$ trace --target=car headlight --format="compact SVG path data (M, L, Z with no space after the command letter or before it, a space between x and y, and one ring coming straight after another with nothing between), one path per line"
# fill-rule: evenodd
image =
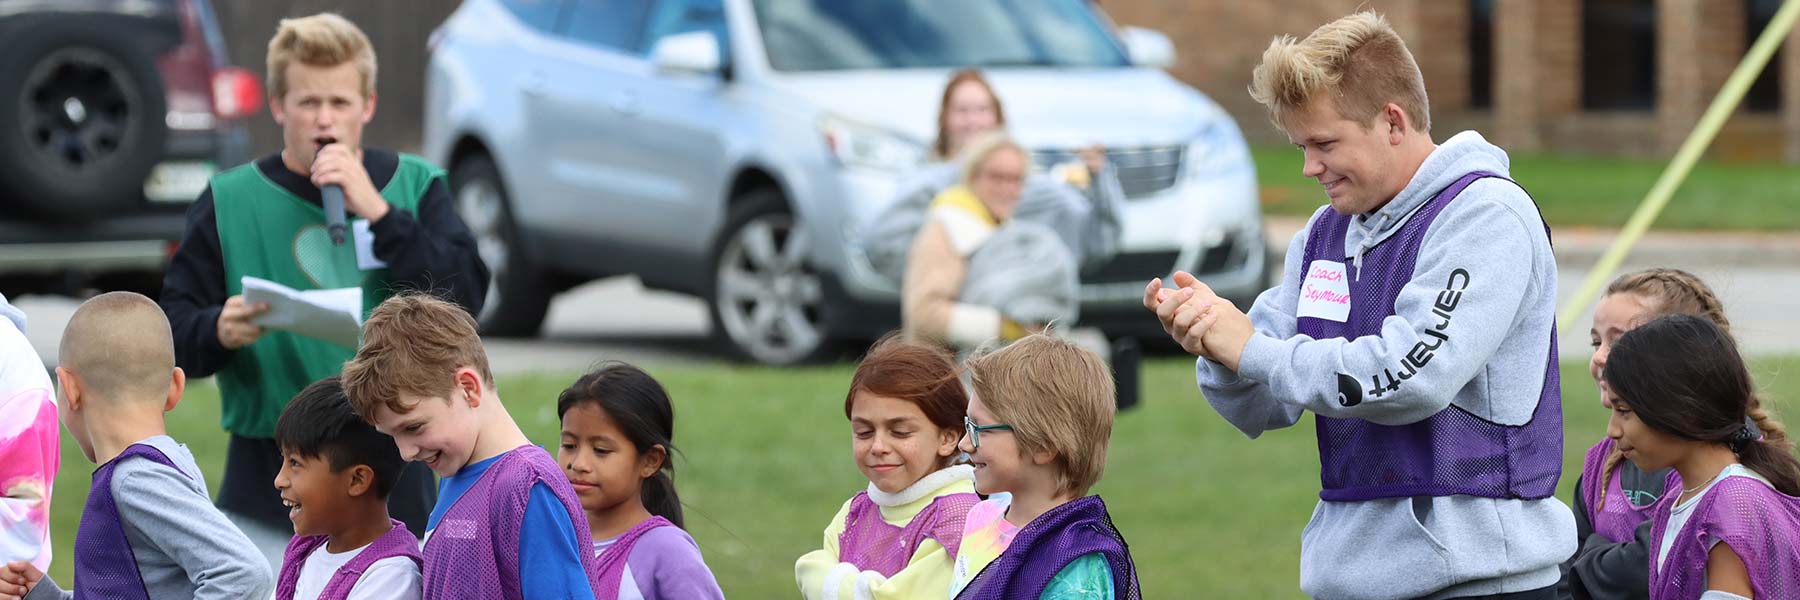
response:
M1186 153L1186 176L1192 179L1208 179L1237 174L1242 171L1253 171L1253 164L1242 134L1233 120L1222 116L1203 125L1189 144Z
M924 145L901 134L875 127L856 123L837 117L828 116L820 120L820 131L829 150L839 163L846 166L888 172L900 172L912 170L923 160L925 153Z

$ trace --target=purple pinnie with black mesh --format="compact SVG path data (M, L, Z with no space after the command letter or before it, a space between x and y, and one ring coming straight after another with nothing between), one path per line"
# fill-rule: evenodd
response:
M1545 378L1531 421L1521 426L1500 425L1476 416L1453 405L1427 419L1406 425L1388 426L1361 419L1341 419L1318 416L1316 429L1321 460L1322 500L1355 501L1400 497L1464 495L1498 498L1539 499L1553 495L1560 472L1562 440L1558 359L1553 327L1542 334L1545 347ZM1357 275L1347 278L1351 306L1345 323L1308 316L1298 318L1298 332L1314 339L1350 339L1379 334L1384 320L1395 313L1395 300L1413 277L1419 250L1432 223L1446 206L1476 179L1501 176L1477 171L1463 176L1429 200L1394 234L1365 253ZM1307 239L1303 265L1317 261L1351 262L1344 254L1346 232L1355 217L1327 211L1317 219ZM1428 352L1451 342L1446 330L1462 290L1468 287L1469 273L1456 269L1445 282L1431 282L1444 287L1436 305L1444 322L1424 325L1423 343ZM1339 373L1340 387L1348 392L1339 401L1349 407L1362 400L1364 386ZM1388 376L1397 386L1430 360L1409 361ZM1383 393L1383 383L1375 381L1367 394Z

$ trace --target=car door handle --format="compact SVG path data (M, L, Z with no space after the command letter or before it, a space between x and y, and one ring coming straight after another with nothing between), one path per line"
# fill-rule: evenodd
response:
M609 100L609 105L612 110L623 115L630 116L636 116L640 111L640 103L636 93L629 91L616 91L611 96Z

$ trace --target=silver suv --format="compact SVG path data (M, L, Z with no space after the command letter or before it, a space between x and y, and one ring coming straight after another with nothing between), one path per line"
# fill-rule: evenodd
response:
M1082 273L1082 319L1115 335L1162 335L1140 306L1142 285L1151 278L1185 268L1244 305L1266 285L1265 255L1253 167L1239 128L1213 101L1160 71L1174 59L1169 39L1154 31L1116 27L1086 0L469 0L432 36L424 120L424 153L450 169L457 202L496 278L480 321L491 335L536 334L552 293L592 279L631 273L647 286L706 297L717 334L752 360L785 364L816 356L840 340L870 339L899 324L898 285L874 272L859 250L858 231L896 197L897 182L921 165L935 128L938 97L952 68L982 66L1005 106L1009 128L1048 165L1066 161L1080 146L1103 143L1125 191L1120 254Z

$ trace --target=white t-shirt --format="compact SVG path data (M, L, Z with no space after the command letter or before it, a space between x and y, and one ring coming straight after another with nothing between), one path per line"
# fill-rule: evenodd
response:
M637 585L635 576L628 562L623 570L617 595L617 600L646 600ZM612 546L619 538L616 537L593 542L593 554L596 559L608 548Z
M1683 529L1691 516L1700 499L1706 495L1712 487L1729 477L1749 477L1769 485L1768 479L1739 464L1734 463L1728 466L1710 483L1694 496L1672 508L1670 517L1663 531L1658 556L1658 570L1662 570L1672 548L1672 544ZM1709 550L1721 540L1710 537L1705 541Z
M422 578L418 566L407 556L395 556L376 561L359 577L348 596L349 600L386 600L398 598L419 598L422 593ZM321 545L308 555L301 569L294 596L296 600L315 600L338 570L367 548L366 546L341 553L330 553L325 545Z

